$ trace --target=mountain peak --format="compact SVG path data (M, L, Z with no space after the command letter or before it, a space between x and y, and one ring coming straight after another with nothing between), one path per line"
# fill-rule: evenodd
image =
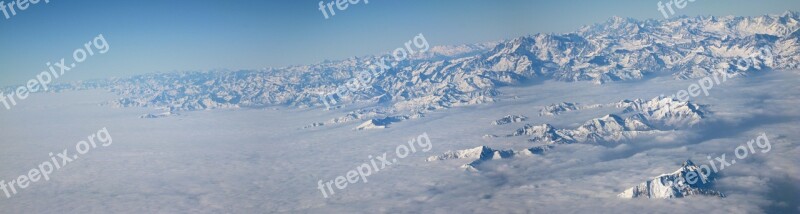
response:
M681 168L674 172L669 174L664 174L653 178L638 185L628 189L616 196L623 198L656 198L660 199L669 198L680 198L697 195L710 196L725 197L725 195L710 188L713 187L714 175L709 169L708 174L704 174L700 167L695 166L693 162L687 159Z
M682 167L685 167L683 168L688 167L695 166L695 164L689 159L687 159L682 165Z
M798 12L789 10L785 10L787 11L784 11L784 13L782 13L781 17L793 17L797 16Z

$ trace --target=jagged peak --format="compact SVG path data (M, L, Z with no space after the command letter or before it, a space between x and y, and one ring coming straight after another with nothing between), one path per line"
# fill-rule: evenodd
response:
M783 12L780 16L781 17L797 17L799 13L796 11L787 10Z
M696 165L689 159L687 159L682 165L682 167L691 167Z

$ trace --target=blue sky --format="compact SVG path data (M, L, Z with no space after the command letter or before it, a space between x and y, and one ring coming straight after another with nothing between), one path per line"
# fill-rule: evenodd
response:
M72 51L102 33L111 47L108 53L91 57L57 81L72 81L91 78L122 77L135 74L184 70L204 70L220 68L247 69L316 63L326 59L336 59L380 53L392 50L422 32L431 45L462 44L496 40L543 32L570 32L583 25L604 21L613 15L637 18L664 18L657 9L655 0L594 1L451 0L370 0L368 4L358 3L326 20L318 8L319 0L243 1L202 0L184 1L51 0L46 5L43 0L7 20L0 16L0 85L20 85L48 67L44 64L64 57L71 58ZM763 1L729 0L698 0L677 11L677 15L750 15L774 14L789 10L800 10L800 0Z

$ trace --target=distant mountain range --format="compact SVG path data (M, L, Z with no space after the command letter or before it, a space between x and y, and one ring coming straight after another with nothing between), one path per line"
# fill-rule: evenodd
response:
M573 33L561 34L538 34L502 41L465 45L433 47L427 52L410 57L406 60L391 63L391 68L371 79L367 87L349 92L337 100L339 104L373 106L378 107L350 112L357 114L369 114L385 117L423 115L426 111L495 101L498 87L522 84L530 80L552 79L562 81L592 81L600 84L610 81L635 80L650 76L667 75L682 79L703 77L720 72L739 75L768 70L796 69L800 60L800 12L787 12L783 14L752 17L682 17L666 20L638 20L614 17L605 22L583 27ZM378 55L323 62L318 64L258 70L159 73L104 81L56 86L57 90L105 88L117 93L122 97L109 103L114 106L164 107L172 111L230 108L257 108L276 105L285 105L302 108L323 107L321 95L327 94L389 55ZM742 59L750 60L753 65L746 70L738 70L735 63ZM765 49L772 51L768 58L758 54ZM356 119L368 119L359 115L355 115Z

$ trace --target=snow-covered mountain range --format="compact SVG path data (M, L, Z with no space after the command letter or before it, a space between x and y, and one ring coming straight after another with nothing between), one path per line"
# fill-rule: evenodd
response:
M623 142L634 139L640 135L663 133L687 128L700 123L708 112L703 106L677 100L673 98L659 97L646 101L640 99L632 100L625 100L605 105L620 108L620 115L629 115L624 118L616 114L610 114L589 120L575 128L557 128L549 124L533 125L527 124L505 137L527 136L530 143L541 144L521 151L509 150L498 150L485 146L468 149L446 152L441 155L428 157L428 161L432 161L456 159L466 159L474 161L461 167L475 171L477 165L488 160L510 158L521 155L527 155L540 154L555 147L559 144L586 143L602 144ZM510 116L506 116L502 120Z
M615 142L632 138L640 134L671 130L689 127L699 123L706 113L702 106L688 102L684 102L671 98L657 97L647 101L637 99L632 101L624 100L612 105L622 109L623 114L630 112L630 116L624 118L615 114L611 114L587 121L582 125L573 129L557 129L549 124L535 125L528 124L506 136L531 136L530 141L551 144L585 142L599 143L606 142Z
M800 25L800 13L788 12L783 14L752 17L683 17L667 20L638 20L615 17L605 22L586 26L572 33L562 34L537 34L504 41L471 45L437 46L432 51L393 63L390 69L372 78L369 87L349 92L338 102L346 104L367 103L381 104L391 109L416 111L436 109L494 101L497 87L520 84L531 79L552 79L564 81L593 81L599 83L610 81L639 79L652 75L671 75L677 78L692 78L703 77L716 72L743 73L775 69L798 68L800 44L798 29ZM256 70L166 73L150 74L114 80L107 86L125 98L113 102L117 106L166 106L176 110L252 107L275 105L288 105L300 107L323 107L320 94L329 93L388 55L379 55L324 62L318 64ZM755 57L753 65L747 72L734 68L738 59L750 59L764 48L772 50L772 57Z
M529 156L537 154L541 154L555 147L551 145L546 145L544 146L537 146L522 150L499 150L493 149L487 146L481 146L469 149L454 151L449 151L441 155L436 156L432 156L427 159L428 162L437 161L456 159L466 159L473 161L460 167L470 171L478 171L477 166L483 162L491 160L511 158L518 156Z

